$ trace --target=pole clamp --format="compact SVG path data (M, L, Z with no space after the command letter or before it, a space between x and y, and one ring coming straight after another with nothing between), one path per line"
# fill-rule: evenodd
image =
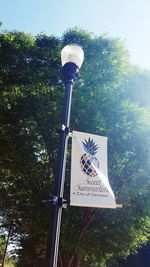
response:
M56 129L56 131L59 135L61 132L66 132L67 136L68 135L70 131L69 127L66 127L63 123L60 129Z
M48 200L48 202L52 205L58 206L66 209L67 207L67 200L66 200L63 198L56 196L51 196Z

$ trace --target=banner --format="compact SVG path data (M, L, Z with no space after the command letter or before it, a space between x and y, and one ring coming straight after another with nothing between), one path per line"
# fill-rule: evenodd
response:
M81 132L73 131L72 138L72 149L71 172L71 178L70 201L70 205L75 206L91 207L104 208L116 208L116 203L115 199L114 194L110 186L108 179L107 154L107 137L99 136Z

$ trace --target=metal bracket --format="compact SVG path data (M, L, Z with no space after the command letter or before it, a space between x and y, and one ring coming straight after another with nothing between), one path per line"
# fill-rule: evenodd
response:
M66 131L67 128L66 127L63 123L62 125L62 131Z
M69 131L68 136L72 138L73 134L74 133L70 132Z
M64 199L57 196L51 196L48 200L48 202L52 205L58 206L66 209L67 207L67 200Z
M65 133L69 134L69 129L70 128L66 127L63 123L61 128L56 130L56 132L60 134L62 132L67 132Z

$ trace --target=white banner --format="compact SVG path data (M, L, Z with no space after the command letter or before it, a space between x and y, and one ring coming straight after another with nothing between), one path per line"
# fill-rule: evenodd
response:
M70 205L75 206L91 207L104 208L116 208L116 203L115 199L114 194L110 186L108 179L107 156L107 137L99 136L81 132L73 131L72 140L72 149L71 172L71 182L70 201Z

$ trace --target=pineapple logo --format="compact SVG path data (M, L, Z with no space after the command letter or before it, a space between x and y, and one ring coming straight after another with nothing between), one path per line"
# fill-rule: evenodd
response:
M81 157L80 161L80 165L81 169L84 173L85 174L91 177L95 177L97 174L97 173L94 167L99 168L99 162L95 156L99 147L98 146L93 140L89 138L88 140L83 140L86 142L82 142L83 148L85 152L85 154Z

